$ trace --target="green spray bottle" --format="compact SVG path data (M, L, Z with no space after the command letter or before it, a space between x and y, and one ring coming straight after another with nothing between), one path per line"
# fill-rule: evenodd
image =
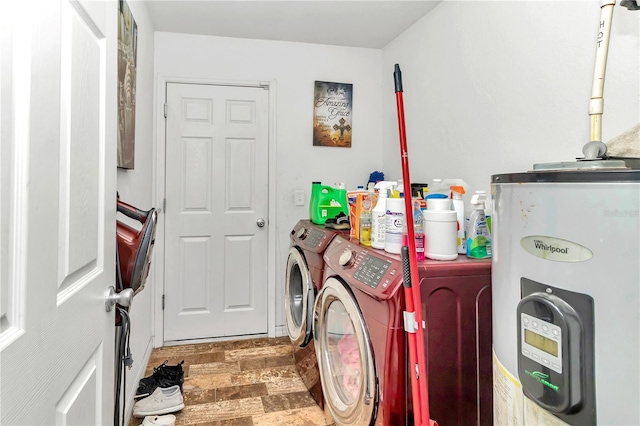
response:
M487 194L483 194L475 193L471 199L472 210L469 219L468 228L466 233L467 243L467 256L471 258L475 258L479 259L490 258L492 254L491 239L484 211L484 202Z

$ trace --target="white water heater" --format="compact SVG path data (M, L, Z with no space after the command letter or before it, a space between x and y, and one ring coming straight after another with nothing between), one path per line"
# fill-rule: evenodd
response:
M493 301L494 425L640 425L640 171L628 168L600 169L595 167L587 170L543 170L521 173L496 175L492 176L492 194L494 198L492 286Z

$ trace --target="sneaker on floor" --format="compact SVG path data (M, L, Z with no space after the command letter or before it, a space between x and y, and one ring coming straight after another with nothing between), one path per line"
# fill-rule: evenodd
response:
M181 392L184 380L184 372L182 366L184 360L174 366L167 365L168 361L164 361L160 366L154 368L153 374L140 380L134 399L138 399L146 397L153 393L157 387L167 388L172 386L179 385Z
M176 385L168 388L157 387L151 395L136 402L133 409L133 415L136 417L141 417L165 414L179 411L184 408L184 402L180 387Z
M146 416L140 426L175 426L176 417L171 414L166 415L158 416Z

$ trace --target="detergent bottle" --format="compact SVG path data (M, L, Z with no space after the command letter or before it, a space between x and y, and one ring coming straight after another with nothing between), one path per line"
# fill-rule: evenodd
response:
M349 218L349 211L347 199L347 192L344 184L336 184L336 188L321 185L321 182L312 182L311 196L309 206L310 220L316 224L323 225L327 219L335 217L342 213Z
M470 215L469 222L469 226L467 232L467 257L480 259L485 258L490 258L492 253L491 244L491 237L487 225L486 218L484 212L484 203L486 198L486 194L481 194L477 193L472 196L471 203L473 209Z
M466 193L463 186L454 185L450 187L451 191L452 204L457 216L457 252L460 254L466 254L466 248L465 223L466 225L464 204L462 196Z
M376 204L372 211L371 242L371 247L378 249L385 249L386 218L386 202L389 190L396 185L396 182L388 181L381 181L376 184L374 188L378 190L378 196Z
M416 251L416 256L418 261L421 261L425 259L425 237L423 215L421 205L421 199L417 198L413 198L413 212L414 228L414 232Z

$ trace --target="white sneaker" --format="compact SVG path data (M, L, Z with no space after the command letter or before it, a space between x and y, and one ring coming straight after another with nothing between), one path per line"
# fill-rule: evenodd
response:
M178 385L166 388L162 388L158 387L150 396L136 402L133 409L133 415L136 417L140 417L151 416L170 413L178 411L184 408L184 400Z
M171 414L166 415L158 416L146 416L140 426L175 426L176 417Z

